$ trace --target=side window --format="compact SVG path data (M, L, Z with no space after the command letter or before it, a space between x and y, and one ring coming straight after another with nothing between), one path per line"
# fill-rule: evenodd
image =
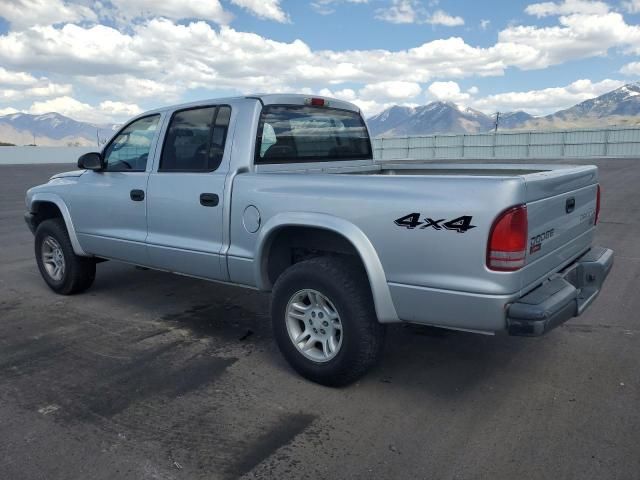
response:
M152 142L158 126L160 115L152 115L137 120L128 125L120 132L116 136L107 147L104 152L106 167L106 171L144 171L146 166Z
M160 162L159 171L164 172L176 171L207 172L216 170L222 161L231 111L229 106L190 109L176 112L173 116L167 132Z

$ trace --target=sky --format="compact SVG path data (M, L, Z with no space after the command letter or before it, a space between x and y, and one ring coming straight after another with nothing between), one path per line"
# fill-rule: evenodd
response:
M599 1L589 0L564 0L544 2L509 0L103 0L0 0L0 116L20 111L37 114L54 111L79 120L97 123L121 122L148 109L195 100L253 93L291 92L332 96L357 103L368 117L394 105L422 105L435 100L450 101L488 113L524 110L537 116L550 113L640 79L640 0Z

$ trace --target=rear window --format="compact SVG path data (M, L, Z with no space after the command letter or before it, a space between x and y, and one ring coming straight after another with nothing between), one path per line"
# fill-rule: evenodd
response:
M284 105L270 105L263 108L259 125L256 152L256 163L262 164L275 163L313 162L366 159L372 159L370 140L364 123L359 113L346 110L319 107Z

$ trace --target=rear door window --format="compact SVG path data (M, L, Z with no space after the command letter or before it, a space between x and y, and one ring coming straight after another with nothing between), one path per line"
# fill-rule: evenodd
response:
M223 158L231 112L231 108L227 106L213 106L177 111L173 116L166 134L159 168L159 172L208 172L216 170L219 166Z

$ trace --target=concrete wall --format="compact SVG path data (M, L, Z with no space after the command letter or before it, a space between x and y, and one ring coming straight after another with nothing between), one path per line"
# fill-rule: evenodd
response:
M533 158L537 159L550 158L623 158L640 156L640 127L614 127L610 128L560 131L505 132L476 134L438 135L403 137L377 138L373 140L374 157L379 160L410 159L522 159Z
M97 147L38 147L18 146L14 147L6 146L0 146L0 165L13 164L33 164L56 163L75 163L80 155L90 151L95 151Z

